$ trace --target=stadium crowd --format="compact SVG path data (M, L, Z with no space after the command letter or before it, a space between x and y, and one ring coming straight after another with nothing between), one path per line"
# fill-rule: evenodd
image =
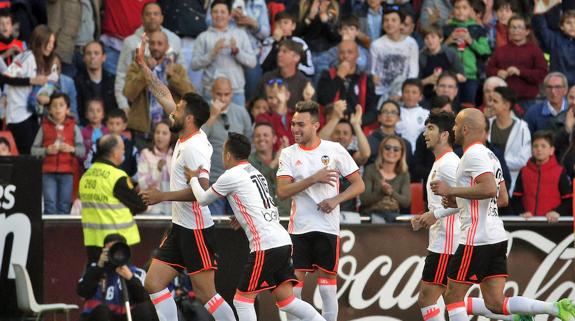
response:
M210 118L202 128L213 147L211 185L223 172L222 149L229 132L241 133L252 139L251 163L263 173L274 196L281 149L295 142L289 126L296 102L315 100L322 106L320 138L340 142L360 167L367 188L361 197L341 205L344 212L358 212L371 217L373 222L393 222L399 213L411 213L414 205L424 203L423 187L436 157L426 147L425 122L430 113L445 111L456 113L465 108L479 108L489 120L486 132L489 147L499 157L512 201L502 214L546 217L551 223L572 211L572 182L575 167L575 1L483 0L238 0L142 0L95 0L9 1L0 1L0 66L3 98L1 112L4 127L0 139L0 155L30 154L43 159L44 214L79 213L80 202L75 201L80 177L98 155L97 140L108 132L122 136L126 150L121 167L140 190L169 191L170 164L175 137L170 133L168 116L146 86L145 75L134 60L143 32L149 39L145 62L176 100L191 91L201 94L210 105ZM149 207L146 214L171 215L169 202ZM229 205L223 199L211 205L213 214L232 214ZM276 200L282 216L289 216L290 200ZM339 187L344 190L348 184L342 176Z

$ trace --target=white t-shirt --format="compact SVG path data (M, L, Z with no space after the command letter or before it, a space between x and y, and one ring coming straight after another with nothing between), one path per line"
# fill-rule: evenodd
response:
M455 253L459 240L459 236L461 227L458 215L454 214L439 219L429 228L429 241L428 250L435 253L447 254L451 254ZM455 175L460 159L453 151L449 151L436 159L429 174L426 186L427 194L428 207L430 211L443 210L442 201L442 197L434 194L431 189L430 185L433 180L440 180L452 186L456 185Z
M212 152L212 147L207 138L206 134L201 130L187 137L180 138L176 144L171 161L170 178L170 191L178 191L190 188L184 172L184 166L194 170L201 166L203 169L199 177L209 179L209 175ZM206 229L214 224L209 210L207 206L202 207L195 201L193 202L172 202L172 222L189 229Z
M430 111L420 106L409 108L401 107L401 116L399 121L396 126L396 132L403 138L409 141L412 147L412 152L415 152L416 142L421 133L425 130L425 122L429 116Z
M28 102L28 98L32 90L32 86L16 86L6 85L7 107L6 119L8 124L13 124L22 122L32 115L28 110L27 106ZM33 52L28 50L16 56L8 68L3 74L10 77L19 77L21 78L36 77L37 70L37 66Z
M300 145L295 144L283 149L280 156L277 177L289 176L296 182L311 176L324 167L335 169L345 178L359 170L355 162L347 150L338 143L324 140L320 140L319 145L312 149L304 149ZM318 204L324 200L334 197L339 194L339 184L332 185L319 183L311 186L299 193L292 196L292 205L288 230L289 234L301 234L315 231L339 235L339 225L340 207L338 206L330 213L325 213L318 209Z
M229 169L224 172L211 187L214 192L222 197L226 197L230 204L235 216L246 234L249 241L251 252L265 250L282 246L291 245L291 240L289 235L283 226L279 223L279 213L269 192L268 184L264 176L255 168L250 164L246 162Z
M491 173L496 181L497 187L497 196L491 199L475 200L457 198L457 204L460 209L461 229L460 244L473 245L475 246L480 245L495 244L507 240L507 235L502 221L498 215L497 198L499 194L499 185L504 182L500 163L497 157L486 147L480 143L475 143L466 149L460 161L456 176L457 187L466 187L473 186L477 178L482 175L487 173Z

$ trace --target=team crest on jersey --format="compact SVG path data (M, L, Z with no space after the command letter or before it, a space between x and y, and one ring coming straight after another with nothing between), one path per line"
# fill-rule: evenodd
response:
M328 166L330 160L329 156L325 155L324 154L321 158L321 161L324 166Z

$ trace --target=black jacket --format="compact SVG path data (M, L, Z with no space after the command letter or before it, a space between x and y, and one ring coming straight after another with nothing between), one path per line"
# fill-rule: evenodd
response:
M77 92L78 114L81 125L87 125L86 112L86 103L92 99L100 99L104 101L104 111L106 115L110 110L118 108L114 92L115 77L104 69L102 71L102 79L100 83L94 83L90 78L85 68L78 72L75 78L75 85Z

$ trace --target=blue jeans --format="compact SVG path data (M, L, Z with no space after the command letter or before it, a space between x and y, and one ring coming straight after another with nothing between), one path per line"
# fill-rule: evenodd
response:
M254 98L259 96L259 93L256 94L257 86L262 76L262 71L261 66L258 62L254 68L248 68L244 67L245 82L245 98L249 101L253 100Z
M44 214L69 214L72 200L71 199L73 188L73 174L44 173L43 176L43 182Z
M181 54L183 58L184 62L184 66L188 73L190 80L198 93L203 93L203 86L201 80L202 80L203 72L202 70L198 71L193 71L191 67L191 62L193 58L193 47L196 40L193 38L187 37L183 37L182 40Z
M317 89L317 84L323 71L328 70L330 67L329 63L330 63L329 59L330 55L329 50L327 50L323 52L312 52L312 60L315 70L315 72L312 79L313 84Z
M120 54L120 51L117 50L109 46L104 46L104 50L106 55L106 59L103 65L103 68L110 73L114 75L115 75Z

